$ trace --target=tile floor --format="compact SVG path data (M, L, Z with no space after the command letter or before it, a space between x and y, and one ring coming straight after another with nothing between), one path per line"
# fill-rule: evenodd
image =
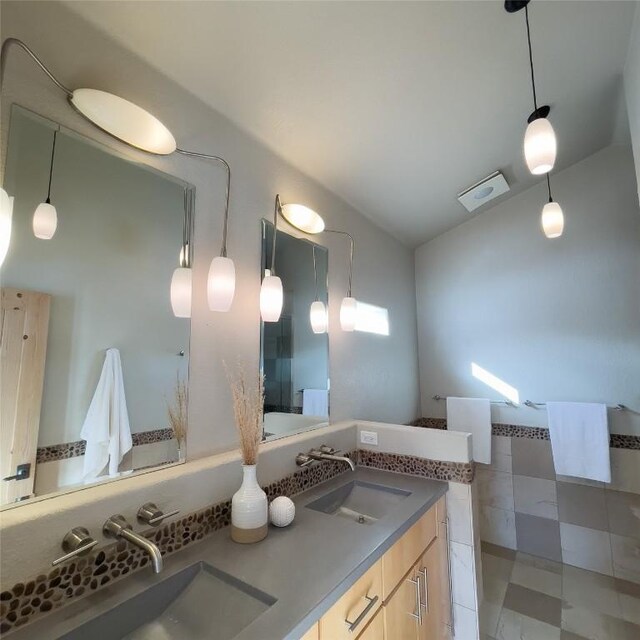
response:
M483 640L640 640L640 585L553 561L544 559L483 542L482 551L484 598L481 608L480 622Z

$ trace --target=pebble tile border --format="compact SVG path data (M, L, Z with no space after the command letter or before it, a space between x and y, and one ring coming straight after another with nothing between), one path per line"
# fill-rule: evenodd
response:
M72 442L46 446L37 448L36 464L61 460L84 455L86 444L85 440L80 440ZM133 434L132 435L133 446L155 443L173 439L173 432L171 428L162 428Z
M413 456L363 450L358 451L358 464L362 466L444 481L451 481L469 484L473 481L475 473L475 462L462 463L443 461L437 461Z
M62 566L24 581L0 593L0 634L5 634L30 622L36 618L69 603L74 599L95 591L108 584L148 565L148 556L141 550L123 541L119 541L91 553L86 557L73 560ZM190 544L203 539L214 532L229 526L231 515L231 500L227 500L188 515L158 528L146 531L145 535L159 547L163 556L176 552ZM326 461L305 468L268 485L264 489L269 500L281 495L292 496L343 473L347 470L344 463ZM346 454L353 460L357 460L357 450Z
M498 423L492 423L492 435L543 440L550 440L548 428ZM640 436L619 434L610 434L610 448L640 450ZM409 423L409 426L413 426L425 428L447 429L446 418L420 418Z

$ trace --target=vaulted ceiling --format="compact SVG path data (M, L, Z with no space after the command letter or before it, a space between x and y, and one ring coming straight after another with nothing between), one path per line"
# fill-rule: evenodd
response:
M383 228L413 247L467 220L470 216L457 201L456 193L496 170L502 170L511 186L510 196L540 181L526 170L522 153L522 138L532 104L523 13L507 15L501 2L187 2L66 2L65 4L288 160L348 201ZM552 105L550 117L557 134L559 151L557 168L567 167L619 138L624 139L626 130L621 84L635 2L534 0L529 7L540 102Z

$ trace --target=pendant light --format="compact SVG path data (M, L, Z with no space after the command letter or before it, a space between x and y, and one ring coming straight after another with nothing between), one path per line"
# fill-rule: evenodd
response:
M54 164L57 135L58 131L56 130L53 135L53 139L47 195L45 202L39 204L34 212L32 224L34 234L37 238L48 240L54 236L57 228L57 212L55 206L52 205L50 199L52 179Z
M541 218L541 223L543 231L546 237L550 239L556 238L562 235L564 227L564 219L563 212L559 204L552 199L549 175L547 173L547 182L549 201L543 208Z
M324 302L318 299L318 282L317 265L315 249L316 249L315 245L312 245L312 251L314 278L315 293L314 300L310 307L310 323L314 334L322 334L326 332L328 323L327 311Z
M14 198L9 196L5 189L0 187L0 268L3 263L9 248L12 226L12 218Z
M228 163L219 156L190 151L178 148L175 138L168 128L157 118L143 108L116 95L95 89L83 88L72 90L60 82L33 51L21 40L14 38L8 38L3 42L0 54L0 89L3 83L7 54L10 47L16 46L22 49L28 55L59 89L65 93L69 102L76 111L100 130L130 146L151 154L168 155L175 152L183 155L221 163L227 171L226 193L222 249L220 256L213 259L210 267L207 287L208 301L211 309L217 311L229 311L235 292L235 268L232 260L227 257L227 241L231 172Z
M179 260L179 265L173 272L170 289L170 299L173 312L176 317L181 318L190 318L192 310L192 279L191 256L192 203L192 191L190 194L185 188L184 193L184 204L183 227L182 243Z
M260 311L263 322L278 322L280 318L283 306L283 288L281 279L275 273L275 264L278 214L281 213L281 205L279 195L276 195L274 210L274 220L271 259L271 264L270 269L265 270L265 274L261 284L260 297Z
M529 0L506 0L504 5L507 12L513 13L524 9L526 26L534 110L528 118L528 124L524 139L524 152L526 163L531 173L535 175L542 175L552 170L555 163L557 148L556 137L552 126L547 118L551 108L547 105L538 107L534 71L528 9Z
M348 286L346 294L342 301L340 309L340 321L341 329L346 332L352 332L355 330L357 309L357 300L352 295L352 285L353 267L354 249L355 243L353 238L349 233L342 231L327 229L325 231L331 233L335 233L348 236L350 242L349 265Z

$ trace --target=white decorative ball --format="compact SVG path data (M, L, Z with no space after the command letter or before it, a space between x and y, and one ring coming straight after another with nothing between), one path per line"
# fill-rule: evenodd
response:
M274 499L269 506L269 510L270 520L273 525L279 527L286 527L293 521L295 514L295 506L293 502L289 497L281 496Z

